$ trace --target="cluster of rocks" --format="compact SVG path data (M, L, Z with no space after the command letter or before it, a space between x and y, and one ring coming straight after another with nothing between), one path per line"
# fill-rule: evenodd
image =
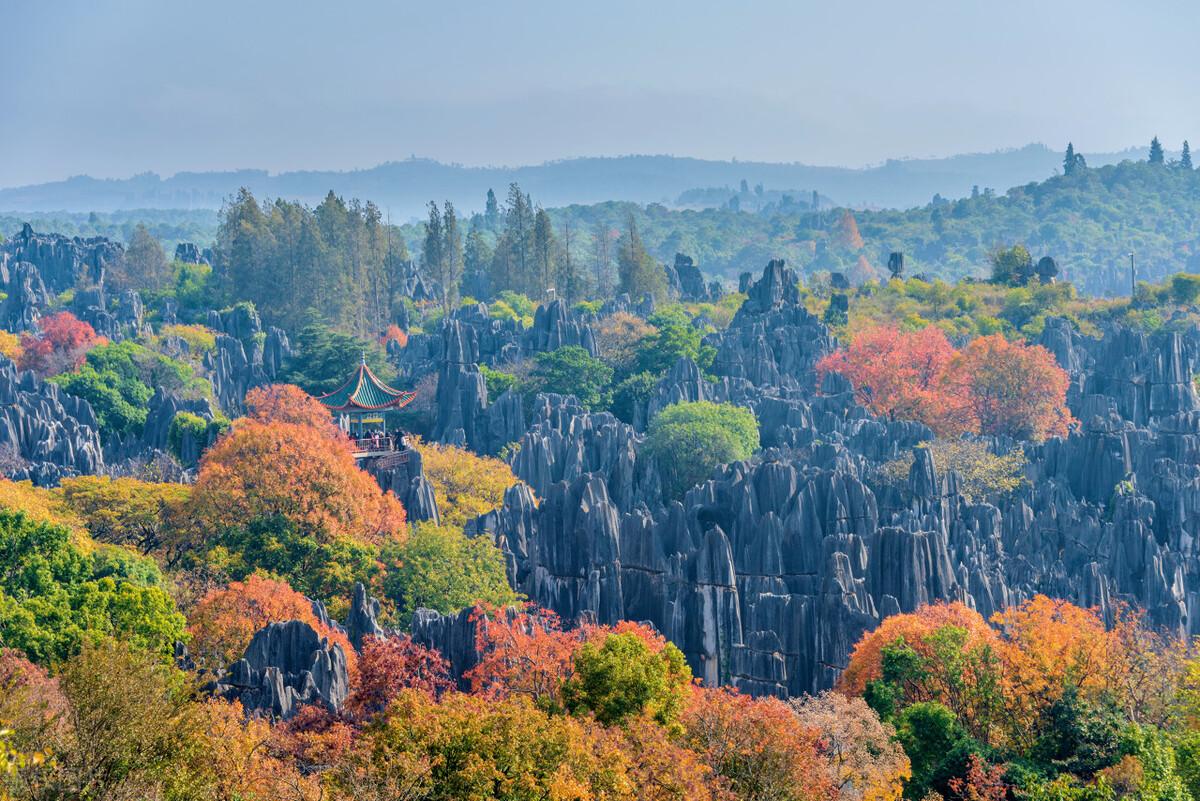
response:
M53 293L62 292L80 285L102 285L107 269L121 260L124 252L123 246L104 237L69 237L55 233L35 233L27 222L21 231L0 246L0 269L6 264L13 265L23 262L34 265L46 287ZM9 280L0 273L6 284Z
M20 372L10 360L0 355L0 439L9 461L5 473L14 480L31 480L40 486L56 485L62 478L99 472L104 467L104 456L95 415L87 402L64 392L55 384L41 380L31 371Z
M235 415L241 413L246 392L255 387L271 383L281 372L292 351L287 334L280 328L269 326L265 330L256 311L249 304L239 304L223 312L209 311L207 326L217 332L215 349L204 354L203 362L214 389L214 393L222 408Z
M505 552L514 589L567 619L648 620L683 650L695 672L707 682L734 684L752 693L786 695L823 689L835 681L857 639L887 616L937 601L962 601L986 615L1042 592L1114 615L1119 602L1143 608L1154 625L1186 636L1200 634L1200 409L1193 383L1200 332L1143 334L1117 328L1090 340L1062 320L1049 320L1042 341L1071 375L1070 407L1082 424L1067 437L1028 447L1027 485L1013 494L981 501L963 496L958 478L918 445L934 437L922 424L876 420L857 403L848 383L834 375L820 382L812 366L837 344L822 322L802 307L792 271L775 261L747 289L749 298L726 331L713 336L715 384L685 359L663 378L647 412L679 400L724 400L754 408L766 448L754 461L724 466L681 498L664 498L656 465L645 457L639 430L604 413L588 413L571 399L542 396L511 464L524 483L508 491L503 507L468 526L470 534L489 537ZM413 620L416 637L438 647L460 671L476 660L469 616L444 617L424 610ZM912 469L901 487L883 477L881 463L912 453ZM998 453L1011 445L994 441Z
M673 265L664 265L669 289L673 295L683 301L696 302L716 302L725 294L721 283L714 281L706 284L702 273L695 265L693 259L685 254L676 253Z

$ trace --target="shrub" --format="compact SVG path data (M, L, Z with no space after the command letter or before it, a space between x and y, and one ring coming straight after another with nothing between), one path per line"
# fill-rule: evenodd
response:
M674 404L666 408L650 422L647 443L649 454L656 460L663 475L664 489L668 499L679 497L689 488L703 481L717 465L749 458L758 449L759 439L757 421L750 410L730 404L719 404L703 401Z

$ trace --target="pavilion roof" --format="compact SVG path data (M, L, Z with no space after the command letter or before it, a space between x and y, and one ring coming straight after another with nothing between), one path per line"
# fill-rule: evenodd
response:
M325 395L317 397L318 401L333 411L377 411L402 408L416 398L415 392L401 390L388 386L374 374L364 360L353 375L340 387Z

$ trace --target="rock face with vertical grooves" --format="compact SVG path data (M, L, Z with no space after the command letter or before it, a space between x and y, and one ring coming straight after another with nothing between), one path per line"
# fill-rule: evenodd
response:
M259 715L276 720L288 720L305 704L320 703L334 711L340 711L349 693L349 684L345 654L339 644L331 645L305 622L293 620L270 624L256 633L242 658L233 664L224 678L212 687L213 692L227 699L240 701L247 716Z
M0 446L6 446L26 464L9 475L13 480L32 480L36 485L55 486L62 478L99 472L105 464L96 419L90 404L64 392L55 384L43 381L30 372L19 372L8 358L0 356Z
M6 254L11 263L27 262L36 267L47 288L56 294L81 284L103 285L106 271L123 257L123 246L104 237L69 237L54 233L36 233L27 222L20 231L0 247L0 253Z
M819 381L812 366L837 344L821 321L800 305L794 273L773 261L755 282L746 281L749 298L726 331L709 337L717 352L714 384L685 359L665 375L644 416L680 400L715 400L745 405L757 413L764 450L751 462L726 465L681 498L664 498L656 465L645 458L642 434L606 413L589 413L570 398L539 396L511 466L526 485L510 489L502 508L468 525L468 534L490 537L506 553L512 585L534 602L568 618L648 620L683 650L696 674L709 682L731 684L757 694L787 695L819 690L834 683L855 641L884 617L938 601L962 601L985 615L1042 593L1092 607L1110 618L1119 602L1145 609L1152 623L1175 634L1200 635L1200 407L1193 384L1200 339L1195 329L1150 335L1116 327L1097 338L1082 337L1066 320L1048 319L1041 341L1072 377L1068 401L1080 425L1069 436L1026 447L1028 485L1010 496L970 500L959 491L959 479L919 446L933 434L920 423L878 420L857 404L848 382L835 375ZM413 622L423 641L440 647L457 669L477 659L467 617L421 612ZM904 455L913 459L908 479L898 485L883 477L881 464ZM995 440L988 447L1002 453L1015 444Z

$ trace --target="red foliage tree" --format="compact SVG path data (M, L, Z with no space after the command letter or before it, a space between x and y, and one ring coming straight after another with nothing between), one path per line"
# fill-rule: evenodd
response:
M1041 440L1048 436L1066 435L1072 417L1065 404L1069 378L1047 350L1041 346L1009 341L999 334L975 338L957 354L948 367L945 381L946 393L969 411L972 430L987 435L1005 435L1020 439Z
M76 369L81 366L88 350L107 341L104 337L98 336L91 325L77 318L69 312L64 311L41 319L38 323L38 334L28 333L22 334L20 368L34 371L44 377Z
M542 705L556 705L558 701L562 684L571 676L574 654L592 631L588 626L566 631L555 613L531 607L523 611L477 607L473 614L476 625L477 651L482 654L480 661L466 675L474 692L498 699L513 695L526 695Z
M384 710L404 689L417 689L437 696L453 686L448 663L439 653L414 642L409 636L403 635L384 638L369 637L365 639L358 665L358 679L346 703L347 714L361 722Z
M853 382L858 400L876 414L892 419L905 419L923 422L940 433L959 433L967 428L964 405L943 391L944 378L956 352L941 330L933 326L914 332L902 332L895 327L885 326L866 330L855 335L849 346L838 350L821 359L815 367L821 376L835 371Z
M948 783L956 801L1004 801L1008 796L1008 786L1003 780L1005 769L1003 765L991 766L975 753L969 757L968 769L965 776L950 779Z

